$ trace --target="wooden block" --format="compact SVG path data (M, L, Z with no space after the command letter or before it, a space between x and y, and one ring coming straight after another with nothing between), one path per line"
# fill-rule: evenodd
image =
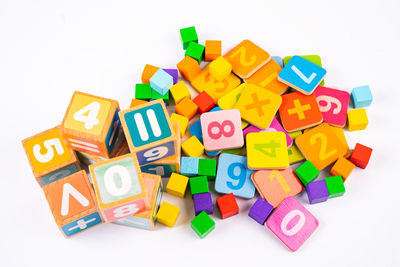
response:
M272 56L271 59L273 60L282 68L284 67L283 58L279 56Z
M318 55L301 55L299 56L315 64L320 67L322 67L322 61L320 56ZM293 56L287 56L282 59L282 68L291 60ZM324 86L324 80L322 80L319 85L320 86Z
M342 176L343 180L346 181L346 180L353 170L355 166L353 163L345 158L341 157L343 158L339 158L333 166L330 172L331 175L334 176Z
M247 164L249 169L257 170L260 169L281 169L289 166L289 162L287 149L286 138L284 133L280 132L259 132L257 133L250 133L246 136L247 156Z
M345 192L345 188L343 180L341 176L332 176L324 179L326 183L328 190L329 194L329 198L332 198L342 196Z
M230 193L219 197L216 200L217 205L221 215L222 219L225 219L235 215L239 213L239 207L233 194L234 193Z
M219 158L219 161L217 170L217 174L215 182L215 189L218 193L227 194L232 193L236 196L248 199L254 198L255 189L254 185L250 178L253 171L249 170L247 167L246 157L224 153L222 153Z
M286 247L292 251L298 250L317 228L319 223L317 219L293 197L289 197L278 207L266 221L265 225ZM295 216L299 219L294 220Z
M203 140L204 146L207 151L215 151L225 149L229 149L242 147L244 144L243 134L241 126L241 120L239 111L235 109L231 109L205 113L200 116Z
M210 192L205 192L207 193L203 193L195 194L193 196L193 201L195 213L196 216L200 213L204 211L205 212L208 214L213 214L213 208L212 197Z
M280 95L287 91L288 86L278 80L278 75L282 68L275 60L271 60L262 67L251 76L244 81L249 84L254 84L258 86Z
M322 122L323 118L316 99L315 95L305 95L299 92L293 92L282 96L282 103L279 109L279 113L284 129L289 132L296 131L308 128L319 124Z
M91 165L89 167L99 207L106 221L111 222L142 212L147 211L150 207L147 197L147 191L143 181L143 178L136 155L132 153L125 155ZM114 177L120 177L117 179Z
M196 30L194 26L191 27L189 27L180 29L180 34L183 47L184 50L187 49L187 48L191 41L192 42L198 43L198 38Z
M290 136L287 132L282 126L276 118L277 117L274 117L270 125L267 130L263 130L260 132L281 132L285 134L287 146L288 148L292 146L293 142L292 138Z
M164 201L161 204L156 216L157 221L167 226L172 227L174 226L180 212L180 208L179 207Z
M318 86L314 93L317 102L323 118L323 121L332 125L340 127L344 127L346 123L347 113L350 96L348 92L330 88Z
M181 160L181 174L187 176L194 176L198 175L199 162L199 158L195 157L182 157Z
M228 76L232 71L232 66L224 57L220 56L218 58L212 61L209 65L209 69L210 73L217 81L221 81L227 78Z
M58 180L43 187L43 191L45 195L54 218L61 231L65 237L69 237L73 235L103 222L95 197L95 194L85 171L82 170L64 178Z
M166 190L168 194L174 195L181 198L184 198L186 190L189 180L189 178L185 176L176 173L172 173L170 178L166 187Z
M205 47L203 45L199 44L196 42L190 42L185 52L185 56L189 56L197 60L199 64L202 62L204 55L204 51Z
M306 186L312 181L317 178L320 172L310 161L307 161L305 162L297 168L295 172L300 181L302 182L304 186Z
M222 52L222 42L219 40L206 40L205 43L205 61L210 61L214 60L220 56L221 56Z
M195 136L201 143L203 140L202 135L201 122L202 121L198 120L196 122L192 124L189 128L189 133L193 136Z
M150 204L150 209L147 211L130 216L124 218L119 220L114 221L113 223L117 224L149 230L154 230L155 228L156 217L155 216L158 209L160 205L163 190L162 180L160 176L151 174L143 173L143 180L146 187L148 193L147 197Z
M144 83L146 84L136 84L135 87L135 98L141 100L145 100L147 101L151 99L152 97L152 89L149 83Z
M176 84L178 81L179 71L176 69L162 69L171 76L173 77L173 84Z
M327 189L326 181L324 180L320 180L312 182L311 182L307 184L306 189L309 201L310 204L314 204L324 202L328 200L329 196L328 187Z
M188 97L187 97L183 99L175 106L175 111L176 113L186 117L190 120L196 115L198 110L198 106Z
M150 65L151 64L146 64L141 76L142 83L147 84L151 83L150 82L150 78L160 69L158 67Z
M200 114L202 114L211 110L215 105L216 104L214 100L208 94L206 91L203 91L193 99L193 101L198 107Z
M21 141L33 173L39 185L43 186L49 184L74 173L81 169L78 160L74 151L67 146L61 134L60 127L56 127L45 131L25 139Z
M259 197L252 206L249 211L248 216L252 218L257 222L263 226L266 220L273 210L273 206L266 201L261 197Z
M347 114L348 124L348 130L351 131L355 131L362 130L366 129L366 128L368 124L368 119L365 108L360 108L362 109L357 109L349 110Z
M186 56L185 58L180 61L177 65L177 67L179 71L184 78L189 81L193 81L201 72L200 66L197 60L194 59L189 56Z
M171 122L174 122L179 124L179 128L180 136L181 138L185 135L188 124L188 118L178 114L174 113L173 113L170 118Z
M282 101L282 97L279 95L252 84L248 84L246 88L242 93L239 99L234 107L240 111L242 119L258 127L263 129L267 129L271 123Z
M208 181L206 176L198 176L194 177L191 177L189 180L190 187L192 196L196 194L205 193L209 192Z
M146 102L148 101L137 99L132 99L130 106L130 108L140 105L148 103Z
M234 73L243 79L247 79L248 78L265 64L269 62L271 58L269 53L268 53L261 48L256 45L252 42L248 40L244 40L234 48L224 55L227 60L232 66Z
M177 83L170 88L170 92L175 102L175 104L177 104L183 99L186 97L191 99L191 95L189 90L184 81L181 81Z
M191 222L191 227L196 233L200 238L204 238L206 236L212 231L215 229L215 222L204 212L200 212Z
M275 208L281 204L286 198L290 197L294 197L302 191L303 187L300 181L298 180L291 167L287 167L289 168L278 170L260 170L254 173L251 178L258 191L263 198Z
M169 105L169 91L168 91L163 95L159 94L156 90L152 89L151 92L151 99L148 101L153 101L155 100L162 99L166 105Z
M290 164L294 164L299 162L305 159L304 157L298 148L297 145L293 144L292 146L288 148L288 152L289 162Z
M182 151L188 156L191 157L199 157L203 155L204 153L204 147L202 143L194 136L192 136L181 144Z
M367 107L371 105L373 99L369 85L363 85L365 86L361 86L353 88L351 93L351 97L353 104L354 108L359 109L357 108L362 108Z
M177 153L175 150L177 139L179 135L174 129L170 121L168 113L162 101L160 100L156 100L151 102L124 110L119 113L126 138L131 152L137 154L140 165L145 165L158 160L169 157Z
M150 79L150 85L152 89L153 89L161 95L165 95L169 90L173 84L173 77L163 70L159 69Z
M218 100L218 105L220 108L225 110L234 108L234 107L241 95L244 90L246 89L247 85L246 83L242 83L234 89L223 96Z
M215 180L216 175L217 161L214 159L199 158L198 171L198 175L203 176L207 176L207 178L210 182L210 180Z
M358 167L364 169L366 168L369 162L373 149L370 148L361 144L357 143L353 151L349 160Z
M62 123L61 128L64 138L68 146L74 150L109 158L117 135L117 131L120 125L119 113L119 105L117 101L103 98L76 91L73 95Z
M335 133L340 140L343 145L346 149L346 153L344 157L347 158L351 155L351 152L346 139L343 128L338 127L334 127L332 126L331 130Z

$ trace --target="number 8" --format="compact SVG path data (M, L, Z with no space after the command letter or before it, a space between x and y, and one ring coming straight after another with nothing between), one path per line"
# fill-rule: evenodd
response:
M209 136L213 139L218 139L222 136L226 137L230 137L234 135L235 131L235 128L233 123L231 122L233 121L226 120L221 123L214 121L209 124L207 130ZM214 133L212 132L213 128L217 128L218 129L218 133ZM225 131L225 127L228 126L229 126L230 130L229 131Z

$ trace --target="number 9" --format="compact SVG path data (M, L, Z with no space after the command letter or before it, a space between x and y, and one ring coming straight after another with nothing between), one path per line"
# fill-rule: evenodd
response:
M324 95L321 95L316 98L316 99L321 111L321 112L325 112L329 111L332 107L332 103L336 105L336 106L333 110L333 114L339 114L339 113L341 110L342 106L341 102L337 99L333 97ZM320 102L326 102L326 105L322 106Z
M227 186L231 189L234 190L238 190L242 188L245 183L246 179L246 173L247 173L246 169L243 164L236 162L237 163L232 163L228 168L228 175L232 180L236 180L239 182L235 185L231 182L227 182ZM235 168L238 167L239 169L239 175L235 175Z
M143 155L146 159L146 161L154 161L159 159L163 157L167 154L169 150L168 147L163 146L159 146L151 149L145 152Z

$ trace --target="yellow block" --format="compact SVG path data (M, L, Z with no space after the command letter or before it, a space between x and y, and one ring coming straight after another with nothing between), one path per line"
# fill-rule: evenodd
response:
M301 152L300 151L294 143L289 149L288 147L288 151L289 163L292 164L299 162L305 159Z
M218 105L221 109L226 110L231 109L234 107L242 92L246 87L247 85L246 83L242 83L237 87L236 88L220 98L218 101ZM248 126L248 122L241 120L242 129Z
M171 122L175 122L179 124L180 135L182 139L183 135L184 136L188 126L188 121L189 121L187 117L174 113L172 113L170 120Z
M302 131L300 130L298 131L296 131L288 133L290 137L294 140L295 140L295 138L302 134Z
M221 81L228 77L232 70L232 66L224 57L220 56L218 58L213 61L209 64L209 70L211 74L217 81Z
M368 124L368 119L365 108L360 108L362 109L357 109L349 110L347 114L348 118L348 127L349 131L353 131L362 130L366 128Z
M181 144L181 147L183 151L187 156L192 157L199 157L203 155L204 151L204 147L202 143L198 140L196 136L192 136Z
M163 201L161 204L156 216L157 221L167 226L172 227L174 226L177 219L179 215L180 211L179 207L176 206L167 202Z
M172 173L169 180L167 185L166 188L167 193L174 195L181 198L185 198L184 197L189 179L188 177L176 173Z
M170 92L176 104L180 102L183 98L188 97L190 98L191 96L190 92L184 81L181 81L175 84L170 88Z

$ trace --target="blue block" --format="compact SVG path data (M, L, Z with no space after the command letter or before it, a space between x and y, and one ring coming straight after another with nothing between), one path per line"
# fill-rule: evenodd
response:
M221 153L221 151L205 151L206 154L210 157L214 157Z
M150 86L161 95L165 95L169 90L173 84L173 77L165 71L161 69L159 69L150 79Z
M201 123L199 119L198 121L197 121L189 127L189 131L191 135L196 137L200 142L203 142L202 133Z
M299 56L293 56L291 59L278 75L278 80L283 81L291 87L296 89L301 92L309 96L316 88L323 79L326 74L326 70L323 68Z
M279 66L283 68L284 66L283 59L281 57L277 56L272 56L274 57L270 57L277 63L278 63Z
M180 173L185 176L196 176L198 175L199 159L200 158L192 157L181 157L181 160Z
M74 221L62 226L61 229L67 237L71 236L82 231L99 224L103 222L98 212L95 212L91 214L78 219Z
M219 156L219 160L216 177L215 184L215 190L220 193L225 194L233 193L236 196L249 199L254 197L255 187L251 179L251 176L254 171L247 169L247 157L223 153Z
M373 99L369 85L365 85L365 86L356 87L352 89L351 96L352 101L355 109L360 108L367 107L371 105Z

